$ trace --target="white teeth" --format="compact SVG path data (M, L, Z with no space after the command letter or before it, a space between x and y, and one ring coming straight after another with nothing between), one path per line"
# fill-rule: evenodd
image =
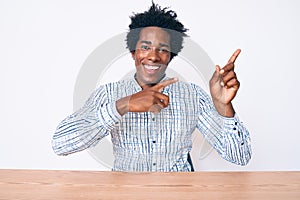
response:
M151 70L155 70L159 69L160 66L144 65L145 68Z

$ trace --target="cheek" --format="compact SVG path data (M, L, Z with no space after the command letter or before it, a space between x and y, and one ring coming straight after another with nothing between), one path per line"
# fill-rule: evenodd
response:
M142 60L146 57L146 54L141 52L136 52L134 56L134 58L136 63L141 61Z
M168 64L170 61L170 56L171 58L170 54L168 55L166 55L162 57L163 62L166 64Z

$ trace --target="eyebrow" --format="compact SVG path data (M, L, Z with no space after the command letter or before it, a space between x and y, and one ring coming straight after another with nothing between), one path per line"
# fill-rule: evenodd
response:
M140 43L144 43L150 45L153 43L150 41L143 40L141 41L140 42ZM169 45L163 43L159 43L160 46L163 47L169 47Z

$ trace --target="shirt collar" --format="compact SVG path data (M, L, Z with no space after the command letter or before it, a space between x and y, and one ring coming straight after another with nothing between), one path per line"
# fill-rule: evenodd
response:
M135 91L137 91L137 92L142 90L141 86L140 86L135 77L136 75L135 73L132 78L130 78L131 85L134 87ZM165 80L169 79L169 76L168 78L165 74L164 76L159 82L165 81Z

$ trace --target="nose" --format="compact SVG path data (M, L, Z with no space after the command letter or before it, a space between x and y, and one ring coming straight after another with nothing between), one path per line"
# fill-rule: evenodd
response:
M150 61L154 62L160 61L160 56L158 51L154 48L152 48L150 52L149 52L147 56L148 60L152 60Z

